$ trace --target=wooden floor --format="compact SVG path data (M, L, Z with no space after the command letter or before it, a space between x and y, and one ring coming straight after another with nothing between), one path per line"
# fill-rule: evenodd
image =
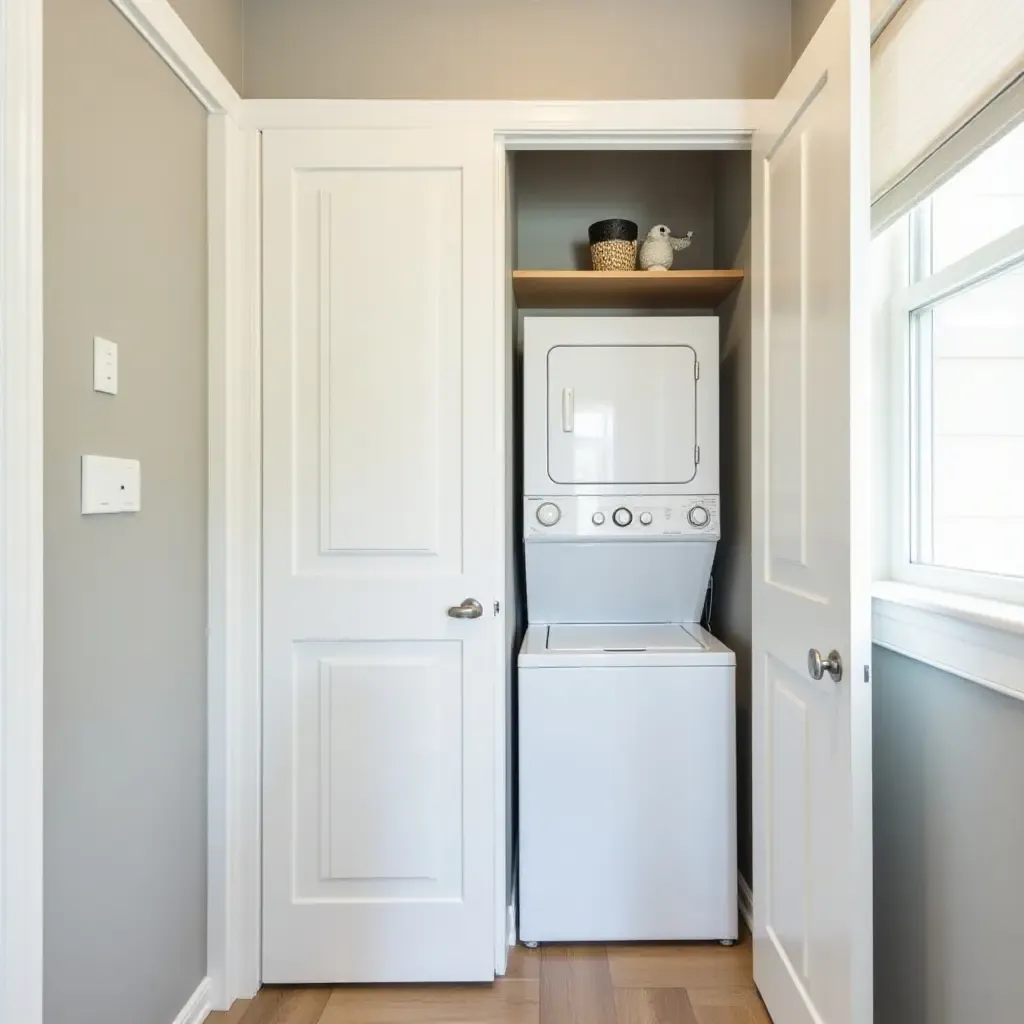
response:
M283 988L267 987L251 1002L238 1002L229 1013L212 1013L207 1024L425 1024L772 1024L753 986L750 938L731 948L703 944L594 946L549 946L533 951L518 947L511 952L508 973L492 985Z

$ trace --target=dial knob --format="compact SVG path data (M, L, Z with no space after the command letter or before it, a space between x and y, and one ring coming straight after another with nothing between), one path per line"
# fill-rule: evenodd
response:
M639 517L640 523L645 526L651 524L653 520L653 515L649 512L642 512Z
M696 528L700 528L706 526L710 519L710 515L707 509L701 505L695 505L688 510L687 517L689 523Z
M603 512L595 512L592 517L592 521L594 525L600 526L604 524L606 518Z
M541 504L537 509L536 514L537 519L543 526L550 527L558 523L561 517L561 512L558 506L549 502Z
M627 527L632 521L633 517L631 511L623 506L614 511L613 518L615 524L621 527Z

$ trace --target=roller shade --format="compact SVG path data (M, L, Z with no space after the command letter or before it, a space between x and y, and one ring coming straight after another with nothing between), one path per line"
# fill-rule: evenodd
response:
M924 186L920 169L963 129L972 125L993 100L1010 96L1024 69L1024 0L908 0L900 5L873 0L872 15L882 23L890 17L872 47L872 187L876 226L909 206ZM936 181L949 171L949 167L932 165L928 175ZM992 124L975 125L977 135L992 137ZM955 147L943 155L945 162L964 159ZM978 147L978 140L963 140L959 150Z

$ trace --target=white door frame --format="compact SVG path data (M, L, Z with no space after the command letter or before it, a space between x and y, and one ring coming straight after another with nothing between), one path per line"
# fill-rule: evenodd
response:
M217 551L215 537L232 543L232 557L222 570L220 588L211 588L211 650L217 629L235 660L232 674L210 670L211 710L218 701L222 711L211 715L211 750L235 751L233 785L219 790L220 805L237 833L259 847L259 573L259 519L261 424L260 393L260 262L258 145L250 136L249 150L234 164L233 195L245 197L249 212L241 248L229 230L224 249L233 253L228 281L235 297L222 314L235 320L230 360L219 368L216 389L211 361L211 447L215 423L220 423L231 443L221 449L221 480L211 479L211 515L215 495L222 504L217 519L222 528L211 532L211 554ZM764 122L766 101L668 101L556 103L504 101L242 101L239 122L243 133L274 129L339 129L486 125L495 137L496 297L506 295L506 152L523 149L749 149L752 132ZM233 893L250 893L250 903L225 903L228 958L247 987L231 987L217 1006L251 994L259 984L260 870L243 838L233 845L234 858L211 846L211 881L217 859ZM495 972L504 973L510 936L506 899L505 794L505 655L503 634L495 646L495 918ZM505 347L508 308L496 300L494 337L496 449L504 453ZM497 524L498 592L504 591L505 479L499 460L494 481L503 520ZM214 737L215 718L225 731Z
M43 717L42 378L42 0L19 0L0 7L0 325L0 704L0 1020L42 1024Z

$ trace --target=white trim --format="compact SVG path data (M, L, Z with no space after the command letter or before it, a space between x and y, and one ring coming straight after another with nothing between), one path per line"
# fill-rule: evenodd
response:
M996 239L985 244L944 268L910 285L898 298L898 307L908 315L924 307L940 301L1010 267L1024 259L1024 225L1013 229Z
M183 1008L175 1018L172 1024L203 1024L212 1009L210 994L210 978L204 978Z
M883 647L1019 700L1024 700L1024 680L1020 668L1024 660L1024 607L894 582L877 582L873 589L873 642Z
M237 118L242 105L241 97L167 0L110 0L115 5L210 113L227 113Z
M516 909L515 898L507 909L507 947L512 948L516 946L517 942L517 930ZM502 970L501 974L506 973ZM507 963L507 954L506 956L506 965Z
M216 795L211 789L211 975L216 1008L226 1009L232 999L251 996L259 978L259 864L239 865L248 848L240 841L231 851L215 845L214 814L222 807L240 836L258 835L247 850L258 850L259 792L259 535L261 425L260 420L260 256L258 154L249 156L246 173L215 170L219 147L232 148L224 139L211 147L211 204L231 202L232 189L246 195L249 233L232 257L217 246L226 214L211 207L211 273L211 298L222 281L236 281L237 298L217 314L219 327L211 329L211 430L210 529L211 573L211 717L210 750L224 774L211 777L211 786L224 786ZM495 132L499 180L504 188L505 152L524 145L559 150L575 145L598 148L685 147L720 141L722 148L750 148L750 135L762 123L770 101L713 100L565 103L357 100L244 100L238 117L252 140L260 129L339 129L484 125ZM495 845L496 911L496 974L504 970L508 949L505 867L505 795L496 793ZM496 307L496 388L502 386L506 324L503 310ZM219 332L230 334L228 306L242 319L237 340L224 342L231 354L215 353ZM503 200L495 206L499 220L496 242L504 276L505 229ZM502 760L497 777L504 776L504 721L496 721L496 757ZM504 713L504 655L495 682L500 687L499 716ZM506 500L503 475L498 485L503 510ZM224 666L230 657L238 659L232 670ZM212 865L213 853L222 861L217 869ZM505 395L497 392L498 413Z
M907 267L900 266L901 281L891 281L887 336L875 342L888 369L888 408L889 436L878 440L886 446L884 452L876 445L875 458L889 463L886 522L879 525L889 539L889 563L884 573L896 582L918 588L961 593L997 601L1024 602L1024 579L942 566L914 560L913 553L922 550L914 542L921 525L914 516L914 497L917 490L929 487L930 458L917 452L916 444L930 441L930 431L917 422L917 406L930 406L926 396L920 393L921 375L915 371L915 363L921 358L914 334L914 315L920 310L976 285L1024 260L1024 227L1019 227L973 251L944 269L909 284L902 277ZM905 245L910 240L910 229L899 228L902 237L891 244ZM898 261L892 261L892 270L898 266Z
M660 136L687 133L699 144L716 148L749 148L749 135L765 123L772 100L687 100L543 102L519 101L343 100L245 100L241 110L241 125L262 129L327 129L464 126L475 125L493 129L498 135L518 134L523 148L567 148L641 148L661 145ZM617 143L608 136L621 136Z
M877 41L892 22L896 15L904 4L906 0L872 0L871 7L871 16L872 20L871 37L872 46Z
M261 623L260 618L261 524L260 235L260 133L238 128L228 115L214 115L209 121L208 192L210 245L209 328L209 592L208 681L209 720L208 961L214 1007L227 1010L236 999L254 997L260 985L261 851Z
M0 246L0 503L0 1021L42 1024L43 845L43 629L42 272L42 0L0 4Z
M738 888L739 910L740 916L753 936L754 930L754 919L753 910L754 906L752 889L747 881L742 874L738 874Z

